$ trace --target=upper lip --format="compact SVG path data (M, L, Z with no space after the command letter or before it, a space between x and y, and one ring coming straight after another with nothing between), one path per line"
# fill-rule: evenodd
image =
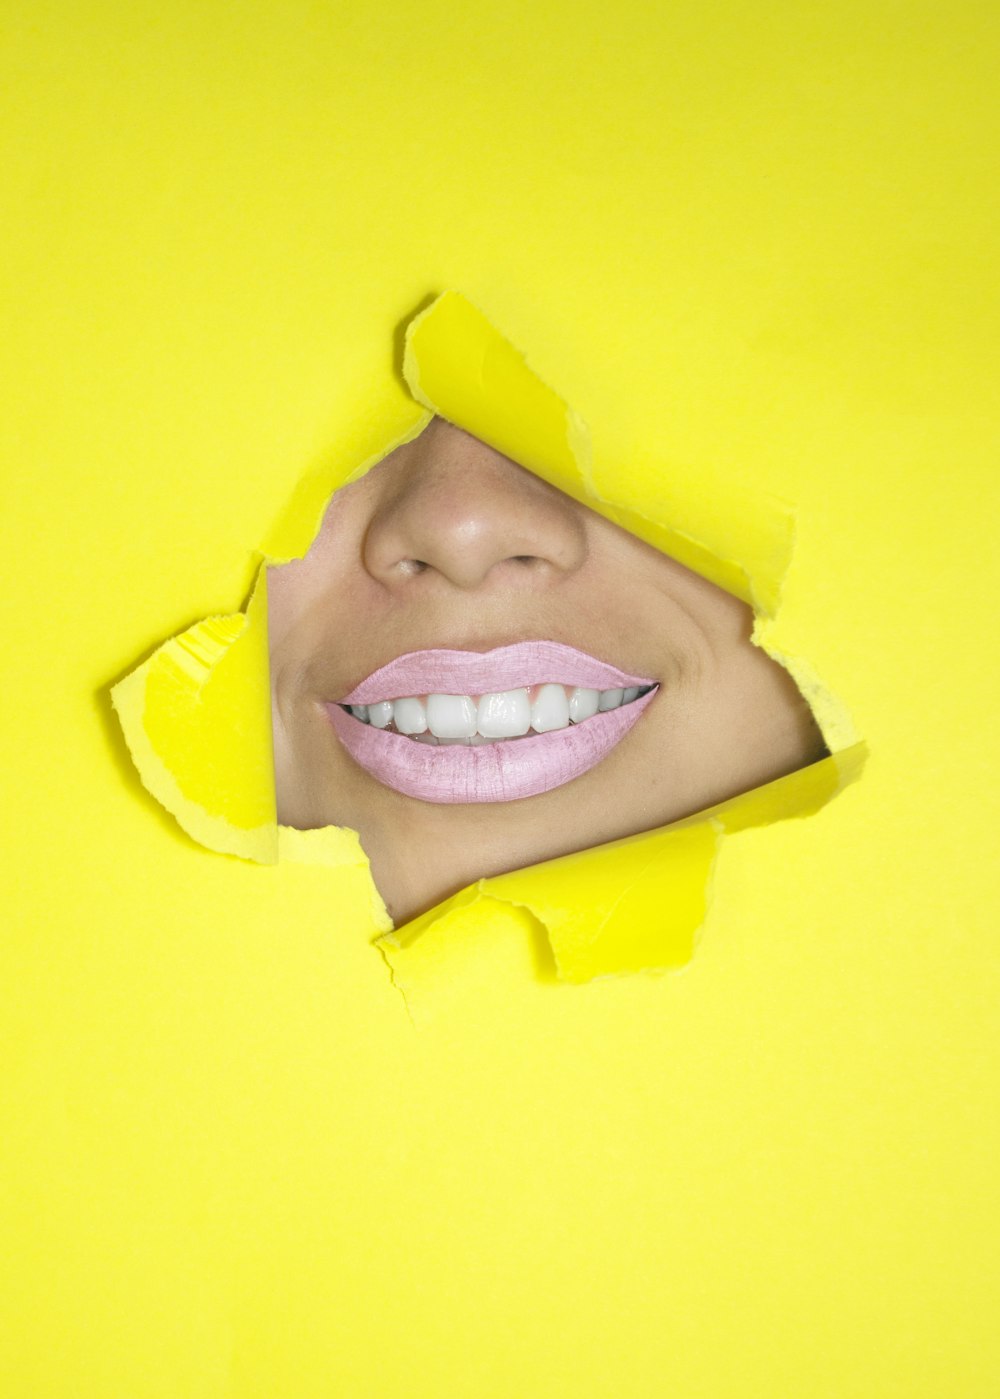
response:
M633 675L566 644L547 640L529 640L483 652L432 649L405 653L375 670L338 702L345 704L371 704L391 699L435 693L474 695L550 683L598 689L653 686L656 680Z

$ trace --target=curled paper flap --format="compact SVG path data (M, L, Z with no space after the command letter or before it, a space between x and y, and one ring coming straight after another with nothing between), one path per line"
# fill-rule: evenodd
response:
M793 547L794 513L789 505L770 496L745 492L704 472L645 477L641 496L621 493L621 480L613 497L598 487L591 443L586 426L570 407L529 368L525 359L464 296L448 291L412 321L407 331L403 373L414 397L432 412L460 426L569 495L768 615L775 611Z
M858 745L664 828L481 881L402 928L381 938L379 944L401 990L409 997L436 974L462 931L457 912L472 914L481 903L507 904L526 910L545 931L559 979L580 983L599 977L637 971L667 971L684 965L692 956L707 909L714 865L722 837L779 820L812 815L861 774L866 758L865 744Z
M672 969L689 961L707 906L714 862L724 834L815 811L859 774L866 755L841 704L824 689L805 664L772 648L769 629L793 546L793 515L789 506L768 496L753 497L705 477L643 473L641 497L634 483L617 496L595 484L598 474L587 429L564 401L535 375L522 356L465 297L449 291L416 317L407 329L403 373L413 399L391 405L393 436L387 444L370 416L335 461L308 473L266 544L265 563L280 562L307 552L331 495L422 430L433 413L453 422L579 501L752 605L758 615L754 639L799 677L834 756L673 825L478 882L393 933L374 885L371 900L372 929L401 989L436 963L462 921L491 906L521 909L544 929L559 978L576 983L616 973ZM113 689L113 702L142 782L194 839L211 849L266 863L289 859L339 868L365 860L356 833L335 827L303 833L276 825L271 737L266 571L262 567L245 613L207 619L167 642Z
M112 699L131 755L145 786L195 840L214 850L268 863L278 859L278 830L276 818L270 716L267 694L268 664L265 573L260 572L245 613L205 619L159 647L153 655L112 688Z

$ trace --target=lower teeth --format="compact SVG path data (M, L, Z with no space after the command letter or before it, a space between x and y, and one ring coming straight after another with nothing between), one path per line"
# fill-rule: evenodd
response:
M493 739L477 734L469 738L439 738L427 732L419 735L400 735L411 739L412 741L432 746L481 746L487 744L512 742L518 739L538 736L532 729L526 734L517 736L513 738L499 738ZM394 725L390 725L384 732L400 734Z

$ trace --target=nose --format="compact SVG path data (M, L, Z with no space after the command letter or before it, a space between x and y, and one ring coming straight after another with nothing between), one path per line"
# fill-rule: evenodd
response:
M517 577L540 583L554 582L579 568L588 554L584 510L574 501L469 434L437 418L416 440L400 449L375 469L383 476L363 545L365 569L390 588L404 586L415 575L430 572L459 589L472 590Z

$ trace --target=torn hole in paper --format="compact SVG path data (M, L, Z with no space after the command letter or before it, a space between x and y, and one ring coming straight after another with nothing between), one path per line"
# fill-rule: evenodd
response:
M372 887L372 928L402 990L412 969L485 901L525 910L545 929L558 977L575 983L610 974L678 967L690 958L704 916L714 861L726 834L816 810L859 773L865 756L844 710L797 658L783 656L769 639L794 536L792 510L779 501L737 493L724 481L624 480L614 496L594 462L586 429L558 395L534 375L522 357L466 299L448 292L414 320L407 333L403 373L414 400L413 417L383 452L311 473L263 551L271 568L307 555L334 492L363 478L395 449L415 444L433 420L452 424L560 493L755 610L754 640L794 675L809 700L832 755L660 826L538 860L479 879L470 874L463 889L393 931L379 893ZM269 674L267 571L262 569L245 614L206 620L168 642L115 688L112 698L144 784L196 840L213 849L264 862L301 858L335 867L366 860L356 832L340 824L304 831L277 817L272 744Z

